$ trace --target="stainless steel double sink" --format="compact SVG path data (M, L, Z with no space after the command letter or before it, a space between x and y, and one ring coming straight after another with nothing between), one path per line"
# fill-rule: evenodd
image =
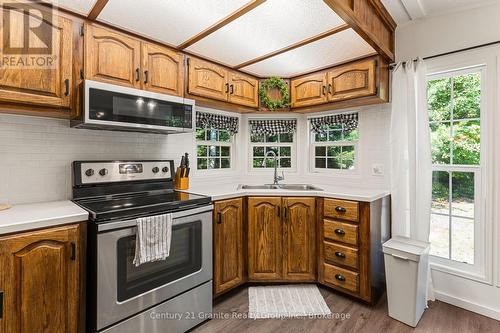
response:
M237 189L259 190L275 190L279 189L286 190L309 191L322 191L322 189L312 185L308 184L264 184L262 185L239 185Z

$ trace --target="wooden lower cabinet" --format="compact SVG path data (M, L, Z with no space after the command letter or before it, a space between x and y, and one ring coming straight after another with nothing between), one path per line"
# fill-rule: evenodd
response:
M71 225L35 231L0 237L0 290L3 294L3 312L0 318L0 333L65 333L78 332L79 328L81 252L80 225Z
M248 200L248 274L249 280L280 280L282 277L283 264L282 255L283 226L281 220L281 197L250 197Z
M318 230L317 234L319 247L318 264L318 282L325 285L370 303L374 304L384 290L385 284L385 278L382 243L389 238L390 222L388 215L389 205L389 196L372 202L359 202L330 199L317 199L320 213L318 219ZM335 209L339 207L344 209Z
M284 211L283 218L284 223L283 244L283 253L284 261L283 278L286 280L315 280L316 276L315 271L315 198L307 197L288 197L283 199L283 207Z
M215 203L214 214L214 271L214 294L218 295L239 285L245 282L244 271L244 242L243 235L244 231L243 220L243 198L238 198L229 200L219 201Z
M249 259L248 268L249 280L254 281L311 281L315 280L315 198L303 197L250 197L248 201L248 249Z

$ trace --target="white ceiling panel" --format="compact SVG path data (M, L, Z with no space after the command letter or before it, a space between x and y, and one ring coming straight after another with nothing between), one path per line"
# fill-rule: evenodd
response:
M346 61L375 52L373 48L368 44L351 28L315 42L268 59L243 68L242 70L264 77L273 76L292 77L304 73Z
M269 0L217 31L187 48L188 51L208 57L229 65L233 66L269 53L343 24L345 22L321 0Z
M103 21L122 28L151 38L169 44L178 45L207 28L221 19L235 11L250 1L248 0L151 0L146 1L132 0L110 0L98 17L98 21Z
M90 12L97 0L43 0L43 2L45 2L50 3L54 5L71 11L80 14L85 15L85 16Z

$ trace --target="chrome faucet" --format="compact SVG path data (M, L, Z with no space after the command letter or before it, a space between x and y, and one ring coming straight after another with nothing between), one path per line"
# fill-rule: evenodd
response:
M266 165L266 161L268 157L268 155L272 155L274 160L274 178L273 185L279 185L279 181L284 180L284 173L282 170L282 176L278 176L277 171L278 162L278 158L275 152L271 150L265 154L264 159L262 165L264 168Z

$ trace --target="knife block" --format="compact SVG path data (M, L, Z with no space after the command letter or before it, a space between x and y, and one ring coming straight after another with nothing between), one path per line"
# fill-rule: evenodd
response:
M185 190L189 189L189 177L181 177L181 169L179 166L176 171L175 177L174 180L174 185L175 189L180 190Z

